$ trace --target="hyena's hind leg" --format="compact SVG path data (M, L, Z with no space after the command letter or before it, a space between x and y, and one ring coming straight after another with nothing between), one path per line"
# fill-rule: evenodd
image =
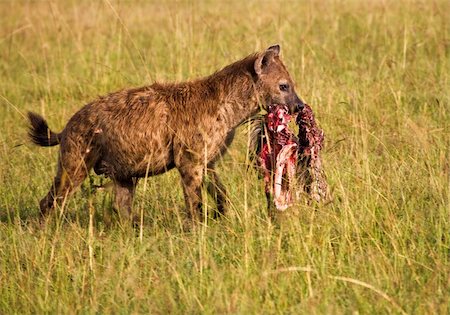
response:
M132 210L132 205L137 183L137 179L133 178L134 179L118 180L114 180L114 200L113 207L115 211L119 214L121 220L127 221L131 220L135 223L137 223L137 217L134 217Z
M57 172L52 185L48 193L40 202L40 208L41 216L45 218L55 207L57 205L62 203L83 181L87 176L92 165L92 153L88 156L83 156L80 154L71 154L62 151L59 159Z

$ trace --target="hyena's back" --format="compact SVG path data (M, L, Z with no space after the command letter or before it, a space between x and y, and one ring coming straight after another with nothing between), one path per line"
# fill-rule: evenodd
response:
M61 135L61 147L62 155L69 159L75 158L74 154L85 155L85 160L94 166L96 173L103 174L116 179L138 177L160 173L173 168L173 134L169 125L169 119L170 105L149 86L137 89L120 91L101 98L87 105L74 115L69 121Z

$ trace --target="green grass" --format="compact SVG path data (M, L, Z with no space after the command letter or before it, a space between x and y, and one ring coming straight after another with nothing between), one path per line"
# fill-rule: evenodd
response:
M372 314L377 313L446 314L450 313L450 209L449 205L450 121L450 3L446 1L180 1L12 1L0 1L0 313L142 313L165 314L227 313L240 314ZM327 138L323 157L334 200L328 205L298 205L274 224L268 220L262 184L246 165L247 139L244 126L218 169L230 193L232 206L225 220L210 222L191 233L180 233L183 202L177 171L141 182L134 208L145 215L142 232L105 224L110 207L110 194L102 191L91 197L86 184L45 227L38 223L38 201L44 196L54 175L58 148L36 148L26 141L26 110L43 113L52 128L58 131L81 106L97 96L122 88L148 84L154 81L183 80L202 76L274 43L281 43L283 58L297 84L297 91L313 108ZM215 206L206 198L208 211Z

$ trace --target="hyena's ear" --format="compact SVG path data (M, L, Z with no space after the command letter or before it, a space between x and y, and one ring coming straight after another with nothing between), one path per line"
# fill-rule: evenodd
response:
M280 46L278 45L275 45L271 46L265 51L259 55L255 62L254 67L256 74L259 75L263 72L266 67L270 64L276 56L279 56L280 50Z
M277 45L270 46L267 50L268 52L269 50L274 52L276 55L277 57L279 54L281 49L279 44L275 44Z

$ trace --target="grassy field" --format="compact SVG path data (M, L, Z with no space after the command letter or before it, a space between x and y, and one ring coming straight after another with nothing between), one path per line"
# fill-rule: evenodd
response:
M450 310L450 92L450 1L444 1L157 1L48 1L2 0L0 4L0 314L17 313L288 314L449 314ZM327 205L298 205L274 223L268 220L262 183L253 169L247 167L247 127L241 127L228 155L220 163L219 171L229 190L232 206L227 217L217 222L210 220L191 234L180 232L183 198L176 170L141 182L134 208L145 216L141 231L121 227L114 218L112 226L107 225L112 199L108 192L91 193L88 182L55 215L48 225L39 225L38 203L47 191L55 172L58 148L38 148L28 143L26 113L30 109L45 116L54 130L61 130L69 118L84 104L100 95L125 87L139 86L158 81L178 81L204 76L232 62L275 43L281 43L283 59L296 82L299 95L312 106L327 138L323 159L334 199ZM215 205L205 197L206 208L211 211ZM89 183L105 181L93 175Z

